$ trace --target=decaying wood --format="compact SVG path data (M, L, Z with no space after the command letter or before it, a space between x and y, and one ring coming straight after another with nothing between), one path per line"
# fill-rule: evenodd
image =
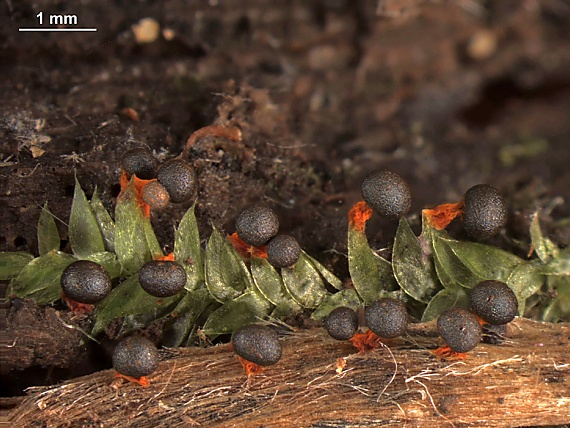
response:
M416 325L405 338L396 339L373 351L358 354L350 343L333 341L322 329L305 330L286 335L283 339L283 357L280 362L248 380L235 356L227 345L203 349L184 349L168 351L168 355L151 378L152 385L147 388L115 379L112 370L96 373L53 387L32 388L27 398L11 415L12 426L109 426L164 427L197 425L222 427L237 426L296 426L375 426L387 424L414 426L477 426L494 427L570 423L570 365L569 346L570 324L549 324L519 318L509 325L509 339L501 346L481 344L463 360L438 360L431 351L442 343L433 333L433 325Z
M7 329L0 339L0 373L3 374L36 366L69 367L85 356L85 346L81 343L85 333L76 325L81 323L79 319L83 315L78 315L75 319L72 312L58 311L50 307L42 308L30 300L18 300L11 308L7 317Z

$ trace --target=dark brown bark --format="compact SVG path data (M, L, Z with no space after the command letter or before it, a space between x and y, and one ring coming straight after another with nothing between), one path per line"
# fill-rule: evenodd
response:
M277 365L266 368L264 372L248 379L229 346L172 350L151 379L151 386L147 388L115 379L111 370L96 373L53 387L32 389L29 396L11 415L12 426L78 426L93 422L105 426L170 427L197 424L209 426L375 426L386 424L417 426L474 426L497 427L570 423L570 364L569 347L570 325L541 323L524 319L518 319L509 325L509 339L501 346L481 344L463 360L438 360L431 351L442 343L434 334L433 324L415 325L406 337L387 342L377 350L358 354L349 342L336 342L321 329L295 332L283 338L283 358ZM341 357L347 363L342 372L336 371Z
M46 366L67 368L73 365L84 356L83 334L79 326L86 317L83 315L75 315L68 311L58 311L53 308L41 308L30 300L20 300L13 302L7 317L7 328L0 340L0 373L7 374L16 370L22 370L36 366Z

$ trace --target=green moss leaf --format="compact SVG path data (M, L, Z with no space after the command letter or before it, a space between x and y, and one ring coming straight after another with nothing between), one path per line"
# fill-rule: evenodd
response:
M471 288L480 282L490 278L485 276L481 276L479 272L470 270L453 251L448 243L452 240L443 232L434 231L432 232L434 253L434 263L438 277L443 286L451 290L456 290L458 286L467 288Z
M95 216L97 223L102 234L105 246L108 251L113 252L115 251L114 245L115 235L115 225L109 213L104 206L98 194L97 188L96 187L90 203L90 204Z
M259 321L261 319L265 318L272 308L271 303L258 293L252 290L250 290L237 298L228 302L212 313L206 322L203 328L203 333L208 336L214 336L222 334L230 334L242 326Z
M274 305L279 305L289 301L293 298L289 294L278 271L265 259L261 258L252 257L250 265L253 280L260 293Z
M122 266L124 271L132 275L138 272L144 263L152 259L152 255L147 238L147 230L150 226L150 220L144 216L137 203L133 181L132 178L128 185L118 199L115 210L115 251L118 259Z
M557 256L549 260L547 264L542 268L542 273L546 275L563 276L570 276L570 247L568 247L563 250L561 250Z
M348 235L348 259L350 276L354 287L360 296L366 303L370 303L380 298L385 297L386 292L393 290L398 286L392 270L392 264L388 261L379 256L370 248L365 234L351 228L349 228Z
M53 216L49 211L47 201L41 211L38 223L38 247L40 255L41 256L46 254L53 250L60 250L60 239L58 230Z
M315 310L310 317L318 321L322 321L334 309L342 306L351 308L355 310L359 307L363 305L363 303L355 289L346 289L327 296L319 306Z
M51 303L59 299L62 293L60 281L63 270L70 264L76 260L76 258L66 253L56 251L52 251L29 262L17 277L12 280L10 287L9 295L21 298L30 298L35 300L39 304Z
M421 242L414 234L405 218L401 218L398 229L396 233L392 258L392 263L394 274L399 285L406 293L416 300L427 304L437 292L440 286L432 259L431 237L428 230L424 229Z
M75 180L75 189L69 222L69 229L68 233L71 246L74 253L78 258L84 258L94 253L105 251L105 247L103 237L94 213L77 179Z
M187 344L192 332L196 330L199 319L206 313L218 307L219 303L212 298L206 288L201 288L187 292L172 311L170 315L171 317L164 329L163 345L170 347L178 347Z
M560 251L557 245L547 238L544 237L539 222L538 211L533 216L530 227L531 244L540 260L546 263L553 258L557 257Z
M0 252L0 281L9 280L19 275L26 266L34 259L34 255L24 252Z
M525 309L525 303L528 298L540 290L546 279L542 272L542 266L538 260L523 262L517 266L507 280L505 281L514 292L517 297L519 308L519 315L523 317Z
M280 271L286 288L295 301L300 304L303 308L316 308L322 302L325 297L329 294L325 287L323 279L318 271L302 251L296 264L291 268L285 268Z
M158 240L154 232L150 219L143 217L143 224L145 236L148 248L152 258L156 259L164 255L162 249Z
M153 320L158 319L169 313L183 296L183 291L174 296L166 298L158 298L150 295L143 290L138 281L138 276L134 275L124 281L112 290L110 294L101 302L97 306L93 314L95 321L91 334L95 336L101 332L115 319L135 315L144 315L144 321L140 321L140 325L146 325Z
M570 277L566 276L554 276L549 278L550 285L553 290L556 290L556 297L552 300L543 313L542 318L544 321L553 322L557 322L561 321L566 322L570 322Z
M303 312L303 308L296 301L291 298L290 300L281 303L276 306L273 310L270 315L273 318L281 320L285 320L300 314Z
M111 278L116 278L120 276L122 272L122 268L115 254L110 252L102 252L93 254L85 258L85 260L89 260L97 263L103 266L107 271Z
M450 239L445 241L458 258L473 274L486 279L494 279L506 282L516 267L523 263L523 260L512 254L495 247L479 243L460 241Z
M315 268L328 283L334 288L338 290L343 290L343 285L342 281L320 263L320 262L303 251L302 251L305 255L308 260L312 263Z
M205 282L204 262L197 222L194 212L194 205L187 210L175 232L174 241L174 259L183 265L187 275L187 282L185 288L190 291L195 289Z
M459 307L464 309L468 309L470 304L469 296L464 288L457 286L454 288L445 288L439 291L431 300L424 311L421 321L426 322L438 318L441 313L446 310L455 307Z
M231 301L242 294L245 290L254 288L253 282L246 266L231 244L218 230L214 228L206 247L205 262L205 275L207 287L213 297L221 303L225 303Z

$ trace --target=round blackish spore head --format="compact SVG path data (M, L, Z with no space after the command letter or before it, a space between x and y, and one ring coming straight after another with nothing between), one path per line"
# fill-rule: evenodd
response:
M359 318L357 313L353 309L346 307L337 307L325 318L324 324L329 335L335 339L340 340L347 340L353 337L359 326Z
M114 350L112 359L113 367L117 372L123 375L138 378L149 375L157 369L159 357L157 347L149 340L139 336L130 336L118 343Z
M77 302L87 304L94 304L99 302L105 298L110 292L112 288L111 278L104 267L94 262L85 260L79 260L66 267L61 276L61 287L66 296Z
M484 324L482 327L482 342L494 345L500 345L504 343L506 339L507 335L507 325L498 325Z
M139 283L146 292L156 297L167 297L175 295L183 289L186 283L187 279L186 273L183 267L178 263L174 261L160 260L153 260L144 264L139 272Z
M240 328L232 335L232 343L235 353L246 360L261 366L266 366L275 364L281 359L281 346L277 334L267 326L255 324L250 324Z
M278 233L279 225L279 221L277 216L273 210L269 208L261 206L250 206L241 211L236 221L236 230L239 237L247 244L256 247L260 247L264 245Z
M411 193L408 185L403 178L393 172L385 171L376 171L367 176L364 180L361 187L362 194L365 201L375 212L381 216L388 217L400 217L406 214L409 210L411 206Z
M182 159L173 159L162 164L159 169L157 175L157 179L164 187L170 195L170 200L175 203L181 203L190 199L195 193L197 186L197 176L194 168L190 163Z
M439 334L452 351L459 353L464 353L474 349L481 340L482 330L476 316L471 312L458 308L453 308L443 312L438 319L437 324Z
M158 161L148 149L140 148L135 148L127 151L123 156L121 162L122 167L130 177L135 174L138 178L148 180L156 177L156 170L158 166Z
M271 265L277 268L285 268L292 267L297 261L300 255L301 249L296 239L289 235L277 235L268 242L267 247L267 259Z
M499 233L502 228L506 225L508 212L505 200L496 188L486 184L480 184L470 188L465 194L464 199L463 225L466 232L472 239L479 240L485 240Z
M142 191L142 197L145 203L149 205L153 209L157 210L166 208L170 200L170 196L167 190L162 184L157 181L152 181L145 185Z
M374 302L365 308L365 317L368 327L377 335L382 338L395 338L401 336L406 331L408 319L407 310L401 301L387 298L383 298Z
M471 291L471 310L486 322L493 325L501 325L506 324L513 320L518 310L518 301L515 294L508 285L500 281L494 280L489 280L478 283Z

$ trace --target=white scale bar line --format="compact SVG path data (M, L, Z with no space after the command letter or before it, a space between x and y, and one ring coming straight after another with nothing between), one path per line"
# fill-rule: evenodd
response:
M41 28L19 28L20 33L21 32L95 32L98 30L95 28Z

